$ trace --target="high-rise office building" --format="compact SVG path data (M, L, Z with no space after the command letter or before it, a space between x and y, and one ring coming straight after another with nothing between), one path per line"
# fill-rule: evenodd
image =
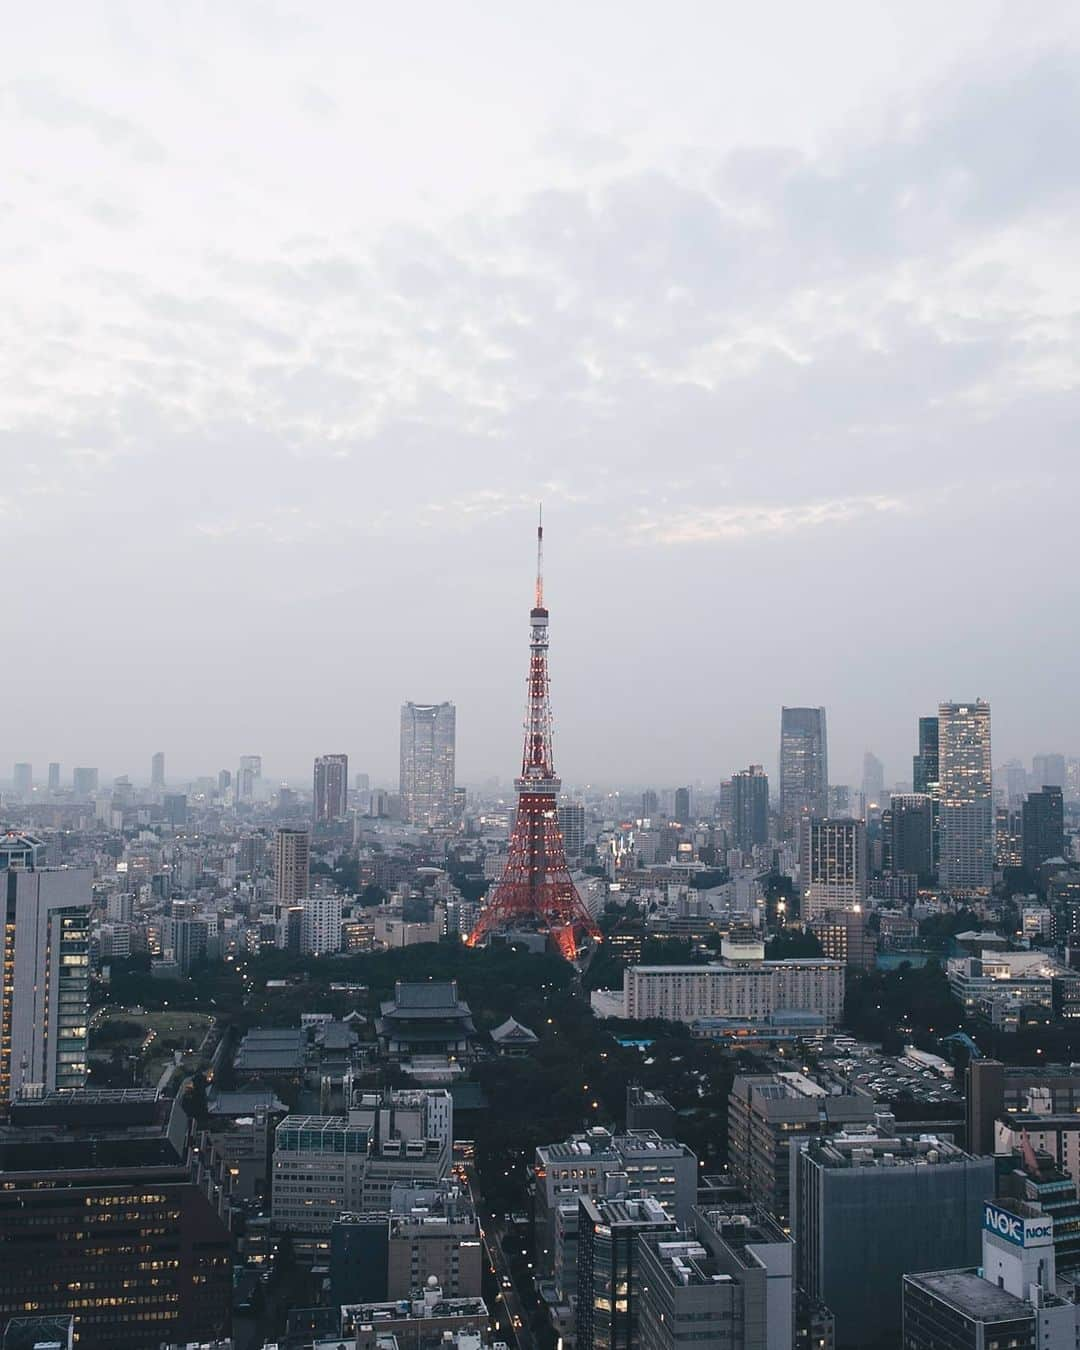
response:
M191 1173L184 1146L187 1122L179 1099L156 1098L152 1090L96 1089L84 1092L47 1095L15 1104L0 1146L0 1328L26 1310L74 1316L79 1350L142 1350L159 1345L220 1342L230 1334L234 1246L228 1229ZM37 1336L18 1345L54 1346L57 1340L40 1328Z
M235 799L237 803L249 804L255 801L259 794L262 776L262 761L260 755L245 755L240 757L236 778Z
M991 712L989 702L978 700L968 703L941 703L939 710L940 834L939 880L944 889L967 893L984 893L990 890L993 876L993 804L991 754Z
M932 787L939 782L939 720L937 716L919 717L918 724L918 752L913 759L913 792L918 793L927 793L932 795Z
M639 1310L638 1236L647 1233L675 1234L677 1225L661 1204L645 1191L612 1198L579 1196L576 1343L580 1350L637 1350Z
M273 865L274 901L276 906L285 907L301 905L309 893L310 857L310 834L306 828L282 827L275 832Z
M165 757L164 752L160 751L153 754L151 761L151 778L150 782L151 788L163 788L165 784Z
M1064 788L1066 784L1066 762L1063 754L1036 754L1032 761L1031 786L1036 789L1046 786Z
M24 800L32 795L33 785L33 772L32 765L24 762L14 764L13 777L13 785L15 793Z
M687 787L682 787L675 790L674 797L674 820L681 824L688 825L692 822L691 811L691 789Z
M637 1240L638 1286L633 1290L639 1304L635 1350L684 1350L691 1344L728 1350L790 1350L795 1342L794 1248L791 1240L770 1217L749 1205L726 1205L720 1208L704 1206L695 1209L692 1231L678 1234L644 1233Z
M1022 860L1024 868L1034 873L1048 859L1063 857L1065 848L1063 794L1060 786L1045 786L1039 791L1030 793L1022 805Z
M1015 758L1008 761L999 771L1000 786L1007 806L1014 807L1019 805L1029 789L1029 776L1022 762Z
M853 909L862 905L867 897L868 869L866 825L862 820L803 817L800 822L800 880L803 920L811 919L832 910Z
M345 818L347 811L348 789L348 758L345 753L318 756L314 763L313 798L313 816L316 823L326 823Z
M50 762L48 766L48 789L51 794L58 791L60 787L60 778L61 766L59 762Z
M76 767L73 771L73 789L76 797L84 800L88 798L97 790L99 782L99 775L97 767Z
M882 825L886 870L894 875L911 874L917 876L920 885L929 885L933 872L933 800L928 793L892 794L888 812L883 814Z
M354 776L354 787L357 792L366 792L370 791L370 775L367 773L356 773Z
M872 807L882 808L885 804L885 775L883 763L872 751L866 751L863 760L863 769L862 788L867 811Z
M92 878L91 870L44 867L44 845L35 837L15 831L0 836L0 888L5 913L0 994L0 1101L11 1100L30 1087L48 1089L83 1087L87 1074L87 1031L89 988L89 936Z
M163 795L163 811L166 821L174 828L181 828L187 825L188 799L185 793L168 793Z
M979 1229L984 1203L995 1194L994 1158L970 1156L944 1138L928 1134L897 1134L887 1128L816 1138L795 1145L792 1160L792 1235L795 1241L800 1286L807 1295L825 1304L836 1316L836 1344L843 1350L863 1350L900 1326L902 1279L907 1272L973 1265L979 1254Z
M810 815L825 816L828 811L828 776L826 714L824 708L795 708L783 707L781 721L780 772L780 801L782 824L785 835L796 834L799 819Z
M579 802L569 802L558 805L558 818L566 855L569 860L579 861L585 853L585 806Z
M455 775L456 712L454 703L417 704L408 702L401 709L400 764L400 787L402 815L405 822L427 826L449 825L453 818Z
M658 794L653 790L645 790L642 795L641 813L643 819L650 819L656 817L659 811L659 801Z
M746 769L732 775L732 823L733 843L735 848L748 852L754 847L767 844L769 837L769 785L767 776L761 765L751 765Z

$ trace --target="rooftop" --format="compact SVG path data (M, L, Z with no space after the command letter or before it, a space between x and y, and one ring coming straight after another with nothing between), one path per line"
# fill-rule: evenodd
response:
M1032 1315L1032 1306L979 1276L974 1269L955 1269L903 1276L905 1280L928 1291L968 1317L984 1321L1004 1321ZM1044 1300L1051 1306L1060 1306L1060 1301L1053 1295L1044 1293Z

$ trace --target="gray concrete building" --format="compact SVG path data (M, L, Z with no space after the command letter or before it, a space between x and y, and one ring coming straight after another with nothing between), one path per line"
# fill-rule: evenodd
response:
M882 1334L895 1332L901 1321L901 1281L904 1273L974 1265L979 1257L979 1232L984 1203L994 1197L995 1173L993 1158L973 1157L936 1135L900 1135L868 1131L810 1140L792 1145L792 1231L798 1256L798 1284L812 1298L824 1303L835 1315L837 1347L854 1349L872 1345Z
M638 1335L634 1350L683 1350L689 1343L732 1350L790 1350L795 1340L794 1305L794 1252L791 1240L764 1212L742 1206L729 1206L713 1209L695 1209L691 1231L677 1235L645 1234L638 1238Z

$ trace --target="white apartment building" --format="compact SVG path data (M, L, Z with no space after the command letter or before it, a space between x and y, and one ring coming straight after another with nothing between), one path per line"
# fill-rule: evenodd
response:
M342 895L323 887L317 887L302 901L301 926L301 951L305 954L320 956L340 951L342 943Z
M660 1018L690 1023L698 1019L719 1017L764 1018L779 1010L820 1012L828 1028L837 1024L842 1016L844 993L844 965L840 961L823 958L798 958L778 961L748 961L679 966L634 966L624 971L623 1016L633 1019Z

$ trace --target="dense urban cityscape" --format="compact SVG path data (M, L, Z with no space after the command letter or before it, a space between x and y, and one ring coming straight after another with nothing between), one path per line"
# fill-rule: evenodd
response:
M1080 1350L1080 739L1075 536L1080 484L1080 6L1061 0L827 0L722 6L707 0L361 5L335 0L49 0L7 8L0 54L3 177L0 192L0 553L5 579L0 796L0 1350Z
M267 780L258 754L187 784L169 780L165 752L153 753L147 778L102 784L96 767L14 765L0 850L7 895L0 1063L0 1309L6 1346L338 1347L675 1347L687 1340L754 1350L901 1345L913 1347L1072 1344L1080 1327L1080 897L1080 760L1051 752L993 767L990 703L949 701L914 719L911 776L891 784L870 750L859 786L830 782L826 708L781 709L777 792L759 763L716 783L606 793L565 789L554 768L541 525L530 629L524 748L514 798L457 784L455 703L404 703L396 790L351 770L345 752L315 756L310 789Z

